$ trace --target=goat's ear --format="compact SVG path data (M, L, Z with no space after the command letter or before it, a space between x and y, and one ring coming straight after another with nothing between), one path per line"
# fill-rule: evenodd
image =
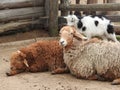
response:
M67 19L69 17L65 16L63 18Z

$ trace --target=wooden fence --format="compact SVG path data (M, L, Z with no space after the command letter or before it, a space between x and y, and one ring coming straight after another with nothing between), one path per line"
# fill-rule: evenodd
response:
M68 0L1 0L0 5L0 33L6 32L10 30L14 30L23 28L35 25L43 26L48 27L49 32L51 36L55 36L58 35L58 26L61 19L58 19L58 11L61 11L61 16L67 15L68 13L68 11L103 11L120 11L120 3L110 4L93 4L85 5L75 4L75 5L67 3ZM113 15L115 16L106 16L109 18L113 21L117 22L118 20L120 23L120 16ZM118 31L120 30L119 26L117 26L116 31Z
M41 17L45 16L45 8L44 10L45 4L44 6L45 2L44 0L1 0L0 3L0 33L7 32L11 30L14 30L28 27L29 26L34 26L36 24L40 24L40 20L37 20Z
M70 4L67 2L65 2L69 0L60 0L59 9L61 11L61 15L63 16L68 15L68 11L120 11L120 3L114 3L100 4L90 4L86 5L74 4ZM116 22L120 22L120 16L115 15L113 16L107 16L111 21ZM120 34L120 26L115 26L115 30L117 34ZM53 22L54 19L50 19L53 20L49 22ZM55 15L55 12L54 13ZM57 28L57 25L56 26Z
M89 4L85 5L75 4L70 4L67 2L65 2L70 0L60 0L59 9L61 12L61 16L63 16L68 15L68 11L120 11L120 3L113 3L99 4ZM120 14L119 16L117 15L109 16L111 15L106 15L107 19L108 18L113 22L120 22ZM114 26L116 34L120 34L120 26Z

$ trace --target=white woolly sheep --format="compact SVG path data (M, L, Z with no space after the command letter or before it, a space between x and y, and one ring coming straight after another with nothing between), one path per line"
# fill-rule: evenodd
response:
M60 42L63 47L64 47L64 61L67 66L72 74L79 78L87 79L92 80L107 80L111 81L113 80L112 84L120 84L120 43L116 42L107 41L103 41L96 38L92 38L92 39L86 41L84 37L84 36L76 34L76 32L74 28L69 26L64 26L60 31Z
M67 21L67 25L74 26L76 27L79 32L85 35L88 39L88 40L92 37L97 36L101 37L103 40L107 40L109 39L116 42L118 41L116 38L116 37L113 26L110 21L109 19L108 21L108 19L104 17L99 15L100 16L93 15L95 16L91 15L80 17L75 16L77 15L69 15L64 17L64 19L65 17Z
M6 76L11 76L19 73L28 71L31 72L38 72L47 71L49 70L53 72L51 73L60 73L64 72L62 68L65 68L65 64L63 58L63 50L61 46L59 45L59 41L57 40L51 40L53 41L46 40L42 40L37 42L36 42L25 47L20 49L20 50L17 51L12 53L10 60L10 71L6 73L8 75Z

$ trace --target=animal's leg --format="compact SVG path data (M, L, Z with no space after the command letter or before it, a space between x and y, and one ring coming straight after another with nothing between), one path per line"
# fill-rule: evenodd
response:
M100 76L96 74L97 75L93 75L87 78L90 80L94 80L105 81L105 79Z
M109 40L110 39L115 42L118 42L117 38L116 40L116 35L114 34L110 34L109 36Z
M119 42L116 37L115 33L111 33L113 34L106 34L106 37L111 40L115 42Z
M69 71L70 70L66 67L64 68L58 68L52 71L51 73L53 74L57 74L68 73Z
M114 85L119 85L120 83L120 78L113 80L111 84Z

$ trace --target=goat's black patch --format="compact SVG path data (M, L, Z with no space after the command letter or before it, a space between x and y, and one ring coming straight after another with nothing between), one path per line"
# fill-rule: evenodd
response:
M82 31L85 31L86 29L85 25L82 29Z
M79 22L78 21L77 25L79 29L83 26L83 24L80 19Z
M103 17L105 18L107 18L103 16L101 15L91 15L92 18L98 17L99 18L102 20L103 20Z
M77 15L75 16L80 20L84 17Z
M99 22L98 21L94 21L95 25L98 26Z
M94 18L96 15L91 15L90 17Z
M114 33L114 29L112 25L109 24L107 27L107 31L109 34L113 34Z

